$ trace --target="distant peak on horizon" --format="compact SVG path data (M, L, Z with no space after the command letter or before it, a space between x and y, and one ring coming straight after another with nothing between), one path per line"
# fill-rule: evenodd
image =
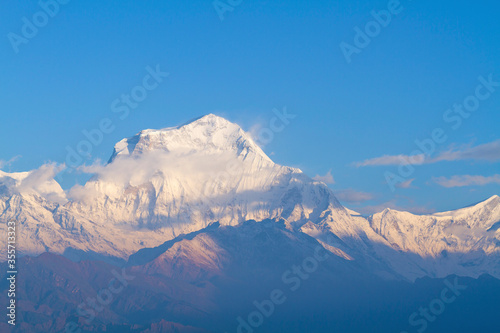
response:
M378 215L383 215L389 212L404 213L408 213L413 215L430 216L447 216L451 214L455 214L463 212L467 210L475 210L480 209L489 204L500 206L500 195L494 195L479 202L470 205L455 209L447 211L438 212L429 214L415 214L410 212L406 210L395 209L388 207L381 211L377 213L372 214L371 216Z

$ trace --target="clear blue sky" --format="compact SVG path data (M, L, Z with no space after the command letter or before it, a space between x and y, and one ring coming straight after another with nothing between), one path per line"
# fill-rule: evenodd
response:
M36 15L42 9L35 0L29 3L7 0L0 12L1 31L0 54L2 112L0 157L5 171L23 171L37 168L48 161L65 162L67 145L75 147L84 137L81 131L96 128L103 117L111 119L115 127L92 152L90 162L97 158L108 160L114 143L143 129L173 126L207 113L216 113L249 129L258 124L267 124L273 116L272 109L287 107L288 112L298 116L264 148L276 162L301 168L310 175L324 175L330 170L336 183L329 184L349 206L367 213L383 205L415 211L446 210L470 204L500 193L500 152L496 141L500 139L500 88L480 104L479 108L455 130L442 119L445 111L474 93L480 76L500 81L500 6L497 1L401 1L402 12L392 15L392 21L347 63L339 45L343 42L354 45L355 27L364 28L373 18L369 12L387 9L388 1L244 1L225 13L222 21L210 0L196 1L69 1L26 43L20 43L16 54L8 35L12 33L22 36L23 16L33 23L33 15L43 24L43 15ZM384 177L385 172L398 173L398 165L361 166L354 164L383 156L409 155L418 148L414 141L429 138L434 128L443 128L448 139L437 146L436 152L404 179L409 182L392 191ZM171 74L122 121L111 109L111 102L143 82L147 66L156 67ZM74 176L64 176L63 185L66 189L77 181ZM454 157L444 161L438 160L452 148ZM4 164L19 154L20 159Z

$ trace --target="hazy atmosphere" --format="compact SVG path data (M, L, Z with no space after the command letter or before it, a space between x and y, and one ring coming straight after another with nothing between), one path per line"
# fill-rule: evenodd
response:
M143 1L7 0L0 12L0 94L3 104L0 138L0 306L4 311L0 332L269 333L285 332L330 333L417 333L497 332L500 307L500 5L496 2L390 0L350 1L233 0Z

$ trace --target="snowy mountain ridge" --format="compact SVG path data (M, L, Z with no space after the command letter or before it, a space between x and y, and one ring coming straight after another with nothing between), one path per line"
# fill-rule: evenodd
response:
M500 198L496 196L474 206L454 211L421 216L390 210L365 218L343 207L324 183L313 180L298 169L275 164L242 128L223 118L210 114L178 127L142 131L134 136L117 142L108 164L85 167L95 175L83 186L75 186L66 194L53 178L59 169L52 164L27 173L0 173L0 222L16 220L18 224L18 245L23 255L35 255L45 252L64 254L76 260L96 256L107 256L124 259L144 248L154 248L181 235L197 232L216 222L223 226L235 226L249 220L282 222L290 232L311 237L328 251L345 260L363 263L380 274L398 276L410 280L418 277L457 274L475 277L486 272L499 278L500 238ZM217 245L210 241L204 248L189 246L192 257L206 258L206 247L213 246L211 260L224 260L224 253L217 259ZM190 240L182 240L183 244L210 240L203 233ZM0 228L5 229L5 223L1 223Z

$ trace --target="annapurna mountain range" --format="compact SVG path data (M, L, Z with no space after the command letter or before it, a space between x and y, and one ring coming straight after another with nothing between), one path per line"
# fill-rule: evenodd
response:
M390 279L414 280L423 277L439 278L454 274L476 278L485 273L500 279L500 197L496 196L470 207L431 215L419 215L387 209L382 212L366 217L343 207L326 184L313 180L299 169L275 164L244 130L223 118L210 114L181 126L154 130L148 129L118 142L107 164L84 167L95 175L83 186L78 185L65 192L53 178L56 168L51 164L34 171L15 173L0 172L0 227L6 235L6 221L16 220L18 228L18 247L21 255L34 256L47 252L63 255L73 260L98 259L113 263L125 263L130 259L144 263L162 256L161 251L169 243L188 245L192 264L204 266L208 252L223 263L224 252L216 242L205 239L217 228L238 226L247 221L273 223L280 227L299 244L305 237L316 242L335 257L361 265L375 274ZM170 260L176 261L178 253L170 253ZM6 253L2 251L0 261L6 261ZM5 239L0 239L0 246L6 247ZM194 246L203 238L203 245Z

